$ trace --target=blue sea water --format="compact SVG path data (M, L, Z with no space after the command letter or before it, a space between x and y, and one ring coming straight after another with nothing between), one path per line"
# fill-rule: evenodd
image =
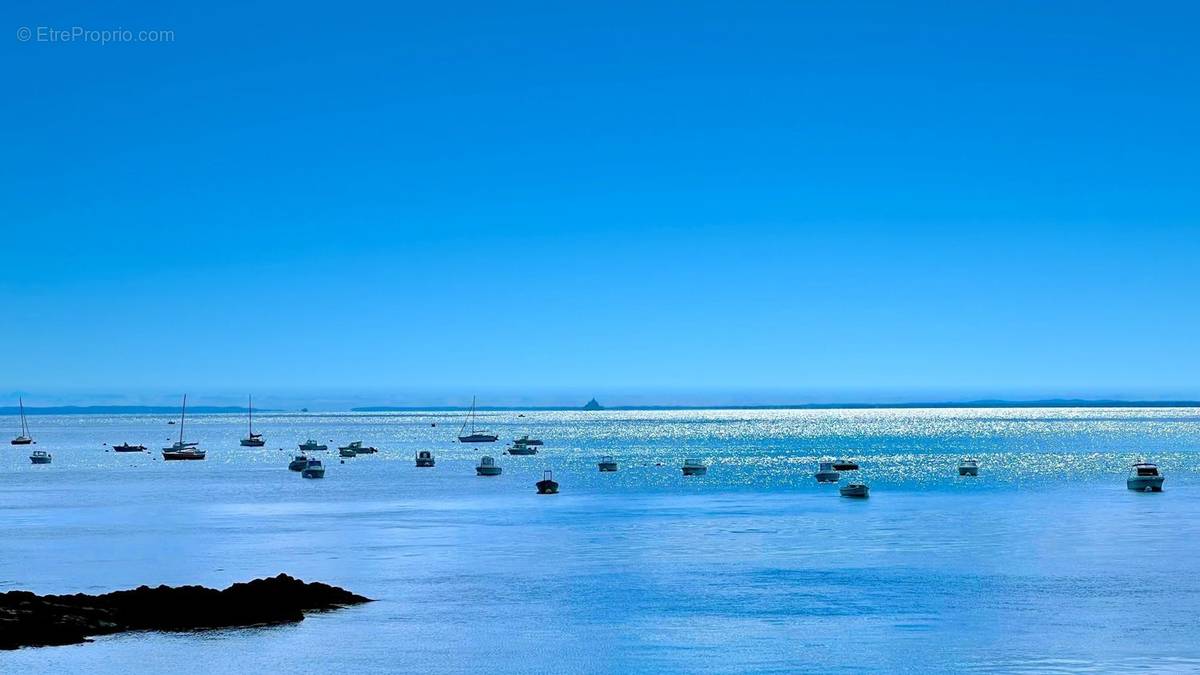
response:
M0 448L0 590L95 593L145 584L225 584L280 572L347 587L378 602L310 617L297 625L177 634L143 633L104 637L86 645L0 652L2 672L424 673L825 672L864 669L880 672L1186 672L1200 670L1200 411L1192 409L835 410L487 413L480 420L506 440L528 432L547 441L536 457L505 457L502 443L466 447L452 440L462 419L450 414L264 414L255 419L268 447L240 448L244 418L209 414L188 419L187 436L210 451L206 462L163 462L156 451L177 433L164 416L31 416L37 447L54 453L52 466L30 466L27 448ZM340 462L333 450L325 480L304 480L285 467L298 442L310 437L335 445L358 439L382 452ZM847 500L811 477L822 456L854 457L873 492L868 500ZM1166 492L1150 495L1125 490L1126 467L1140 456L1158 461L1167 475ZM553 468L563 493L539 497L533 488L545 468ZM472 469L482 454L496 455L504 475L478 479ZM954 466L967 453L982 461L979 478L958 478ZM707 476L684 479L678 467L687 456L710 464ZM144 443L156 453L117 455L101 444ZM416 469L411 458L418 448L435 451L436 469ZM617 456L620 472L601 475L595 461L605 453ZM0 429L17 429L12 417L0 419Z

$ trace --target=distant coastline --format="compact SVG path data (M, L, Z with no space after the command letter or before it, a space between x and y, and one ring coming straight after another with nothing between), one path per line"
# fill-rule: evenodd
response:
M707 410L793 410L815 409L824 410L849 409L908 409L931 408L1110 408L1133 407L1155 408L1176 407L1200 407L1200 401L1190 400L1162 401L1061 399L1019 401L999 400L981 400L954 402L834 403L737 405L606 405L601 409L607 411ZM448 406L369 406L351 408L350 412L409 412L432 411L465 411L468 407ZM576 406L477 406L478 411L583 411L587 408Z
M817 410L991 408L1200 408L1200 400L1123 400L1101 399L987 400L956 401L954 402L826 403L743 405L605 405L604 411L735 410ZM154 414L177 415L180 408L173 406L100 405L91 406L71 406L24 407L26 415ZM350 408L348 412L363 413L414 412L462 412L468 410L469 406L364 406ZM585 411L582 406L479 406L476 410L489 412L520 411ZM243 406L197 406L188 408L188 414L243 414L247 409ZM309 410L254 408L255 413L289 413L306 414ZM19 411L17 406L0 407L0 415L17 415ZM321 410L313 408L311 414L326 414L340 412L336 410Z
M119 405L99 405L95 406L52 406L40 407L24 406L25 415L92 414L168 414L178 416L180 412L179 406L141 406ZM248 409L243 406L188 406L187 414L244 414ZM19 415L19 408L15 406L0 407L0 414L9 415ZM262 408L254 408L254 412L279 412L281 411Z

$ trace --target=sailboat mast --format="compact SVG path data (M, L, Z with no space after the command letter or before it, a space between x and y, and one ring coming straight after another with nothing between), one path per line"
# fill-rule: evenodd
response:
M26 418L23 409L23 398L19 397L19 404L21 421L22 429L22 437L28 437L28 430Z

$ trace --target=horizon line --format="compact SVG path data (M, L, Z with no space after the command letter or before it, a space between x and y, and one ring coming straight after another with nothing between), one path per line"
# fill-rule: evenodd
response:
M712 405L677 405L667 404L613 405L590 409L580 406L551 405L545 406L477 406L474 410L495 412L512 411L574 411L591 412L614 411L723 410L803 410L807 409L830 410L894 409L1011 408L1118 408L1123 407L1146 408L1199 408L1200 400L1141 400L1053 398L1049 399L982 399L958 401L870 402ZM58 414L175 414L179 407L156 405L61 405L57 406L24 407L25 414L45 415ZM269 408L252 408L255 413L306 413L317 414L347 412L364 413L409 412L463 412L471 410L470 406L404 406L377 405L352 407L344 410L299 408L291 409ZM188 409L191 414L231 414L248 412L245 406L195 406ZM0 406L0 415L16 415L21 412L18 406Z

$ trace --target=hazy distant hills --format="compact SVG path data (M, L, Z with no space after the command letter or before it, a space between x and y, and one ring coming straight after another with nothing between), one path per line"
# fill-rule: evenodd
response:
M181 412L179 406L104 405L102 406L57 406L37 407L25 406L24 410L26 415L79 414L166 414L177 415ZM217 414L246 413L246 407L230 406L188 406L187 414ZM15 406L0 407L0 414L15 415L19 414L19 408ZM254 412L279 412L267 409L255 408Z

